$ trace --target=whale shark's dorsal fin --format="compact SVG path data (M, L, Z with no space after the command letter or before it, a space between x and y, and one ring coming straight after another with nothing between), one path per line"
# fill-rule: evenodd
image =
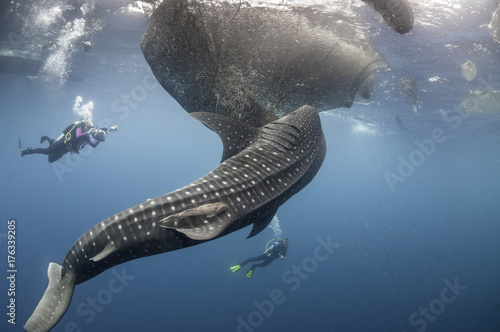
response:
M277 208L273 210L272 210L258 223L254 223L252 229L250 233L247 237L247 239L252 237L258 234L267 227L273 218L276 214L277 210Z
M100 253L89 259L95 262L99 261L110 255L112 252L116 251L117 248L116 247L113 243L109 242Z
M221 161L222 162L240 152L253 143L258 139L261 131L260 129L249 126L235 119L212 113L206 112L196 112L188 114L204 124L218 134L223 143L223 153Z

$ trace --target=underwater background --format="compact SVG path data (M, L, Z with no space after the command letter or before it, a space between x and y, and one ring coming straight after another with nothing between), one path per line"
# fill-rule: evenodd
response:
M499 34L488 27L499 1L414 0L415 26L408 35L399 35L384 25L374 11L357 1L353 12L370 22L363 28L373 46L392 67L380 74L371 99L356 101L353 106L320 113L327 144L327 156L315 179L277 211L279 231L291 241L286 258L256 271L251 279L228 268L246 258L262 254L268 242L278 234L271 228L248 240L249 227L209 243L121 264L76 287L71 306L54 331L500 331L500 51ZM119 211L177 189L199 178L217 166L223 150L219 137L186 113L155 80L140 48L140 40L148 22L140 3L123 1L66 1L14 2L15 9L1 24L1 55L37 59L43 66L35 75L26 67L14 69L2 62L0 69L0 142L1 150L0 245L4 278L0 284L2 313L1 331L20 331L46 289L48 262L61 263L69 248L86 230ZM96 126L119 125L120 131L110 134L96 149L88 148L50 165L42 155L20 157L18 142L38 148L41 135L57 138L65 127L80 118L73 110L89 103ZM16 218L15 249L15 325L9 323L8 222L12 218ZM74 44L83 34L92 44L90 51ZM1 5L4 15L12 6ZM468 61L475 66L476 76L471 71ZM83 101L75 107L77 96ZM417 90L407 87L417 83Z

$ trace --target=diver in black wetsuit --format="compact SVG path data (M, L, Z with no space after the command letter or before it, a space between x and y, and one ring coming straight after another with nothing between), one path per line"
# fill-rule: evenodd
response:
M88 144L95 148L100 142L104 141L107 133L118 130L118 126L113 126L109 129L105 128L95 129L91 121L82 120L68 126L56 140L50 138L46 136L41 136L40 143L48 142L50 147L44 148L34 148L29 147L23 150L21 144L21 140L19 140L19 148L21 151L21 157L30 154L43 154L48 155L48 159L49 163L56 161L68 152L77 153L87 144Z
M245 274L248 278L252 277L254 271L256 267L262 267L266 266L279 257L282 259L285 257L288 248L289 240L287 238L276 240L273 245L262 254L256 257L247 259L239 264L231 267L232 272L235 273L240 269L246 264L250 262L263 261L257 264L253 264L249 271Z

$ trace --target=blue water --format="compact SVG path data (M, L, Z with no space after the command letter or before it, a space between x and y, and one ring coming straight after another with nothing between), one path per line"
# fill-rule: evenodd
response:
M486 0L454 7L445 1L431 1L436 16L443 15L443 19L429 19L423 5L416 7L416 24L411 34L401 37L380 23L374 12L362 7L359 11L372 25L367 32L373 45L393 67L378 79L373 100L320 115L329 151L316 178L277 211L283 236L291 239L287 257L255 272L254 277L245 279L243 271L233 275L228 268L246 258L260 254L275 233L269 228L249 240L247 228L212 242L119 265L76 287L71 306L53 331L484 331L500 331L500 175L500 115L466 115L460 111L460 101L471 89L500 87L500 45L491 39L486 26L498 2ZM90 52L76 51L66 59L74 79L0 74L1 217L0 240L3 275L7 277L7 221L16 217L16 325L7 322L8 284L3 277L0 290L2 309L1 331L20 331L46 289L48 262L62 262L67 251L84 232L105 218L134 205L176 189L197 179L217 166L223 149L218 136L190 117L155 81L138 45L148 21L144 14L98 8L93 13L105 23L93 37ZM57 137L68 124L77 120L71 109L77 96L94 103L94 123L120 126L98 148L62 158L58 163L49 164L43 155L21 157L16 143L21 137L24 146L37 146L41 135ZM415 108L401 92L399 78L413 76L419 85L421 106ZM476 64L478 77L470 82L461 77L460 66L469 59ZM2 30L2 47L9 47L8 30ZM396 126L395 115L399 115L407 131ZM453 118L442 116L448 110Z

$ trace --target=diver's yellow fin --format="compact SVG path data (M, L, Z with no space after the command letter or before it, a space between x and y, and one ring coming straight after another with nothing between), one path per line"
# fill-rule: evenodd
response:
M255 270L251 269L246 273L246 277L250 278L251 277L252 277L254 271Z
M238 271L240 268L241 270L241 265L237 264L239 265L237 265L230 267L231 271L234 273Z

